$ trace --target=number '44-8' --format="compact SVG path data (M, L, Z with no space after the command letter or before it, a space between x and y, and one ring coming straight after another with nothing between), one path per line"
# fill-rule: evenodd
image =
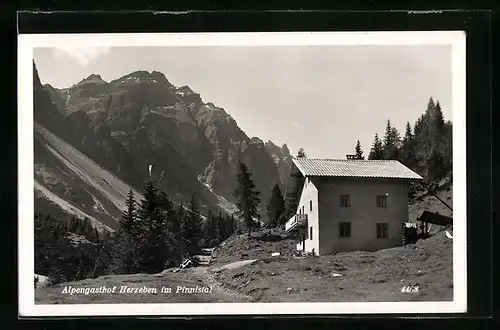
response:
M402 293L415 293L419 291L419 287L415 285L407 285L409 286L404 286L401 290Z

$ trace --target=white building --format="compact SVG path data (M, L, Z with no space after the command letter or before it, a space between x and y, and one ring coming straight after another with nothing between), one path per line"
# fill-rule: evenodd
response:
M412 180L422 180L422 177L397 161L393 160L351 160L294 158L287 185L286 198L297 206L295 215L288 220L285 227L287 232L296 230L300 233L297 249L318 254L326 254L335 252L360 250L371 251L398 246L401 242L401 224L408 220L408 182Z

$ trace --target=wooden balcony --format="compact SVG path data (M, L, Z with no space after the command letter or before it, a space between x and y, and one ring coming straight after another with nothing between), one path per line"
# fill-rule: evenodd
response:
M285 225L285 228L286 232L293 231L291 230L303 229L308 227L308 219L307 214L296 214L290 218Z

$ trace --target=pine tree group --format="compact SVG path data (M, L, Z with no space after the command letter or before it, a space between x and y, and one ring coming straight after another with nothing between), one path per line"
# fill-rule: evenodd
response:
M369 160L379 160L383 159L384 155L384 151L382 143L378 135L378 133L375 133L374 141L369 155Z
M368 159L373 160L391 159L398 160L421 175L429 182L439 180L452 170L452 124L449 120L445 122L439 102L434 102L433 98L430 98L425 112L416 121L413 128L409 122L406 123L404 138L401 138L397 129L391 124L390 120L387 121L384 138L382 142L376 132Z
M209 211L204 227L204 232L203 245L206 247L213 247L218 245L236 232L236 226L234 222L235 221L233 217L224 216L220 213L216 216L213 212Z
M70 217L66 222L62 219L56 219L47 214L36 213L34 217L35 259L35 273L49 276L49 284L56 284L67 281L79 280L92 276L100 250L101 244L107 237L99 233L92 225L89 219L79 219L75 217Z
M123 213L121 226L115 239L112 264L115 273L121 273L144 272L148 273L161 271L166 268L179 263L182 258L192 256L200 251L203 236L202 221L196 196L194 194L187 209L182 205L176 210L165 191L159 192L150 179L145 184L143 194L144 198L134 209L133 192L129 193L127 200L127 208ZM137 214L133 218L131 214ZM130 227L128 223L134 223Z
M134 196L132 190L128 195L125 209L122 216L121 227L113 239L110 265L112 273L131 273L138 272L153 273L178 264L184 258L191 257L199 253L203 247L212 247L219 244L234 233L234 219L220 214L216 216L210 211L206 220L203 221L197 196L193 194L188 205L182 204L176 208L165 191L159 192L151 180L148 180L144 187L143 198L138 204L134 202Z

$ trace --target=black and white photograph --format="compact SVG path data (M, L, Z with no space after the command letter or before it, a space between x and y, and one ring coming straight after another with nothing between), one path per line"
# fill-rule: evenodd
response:
M137 315L420 313L466 312L465 34L461 32L397 32L76 34L19 35L19 293L21 316Z

